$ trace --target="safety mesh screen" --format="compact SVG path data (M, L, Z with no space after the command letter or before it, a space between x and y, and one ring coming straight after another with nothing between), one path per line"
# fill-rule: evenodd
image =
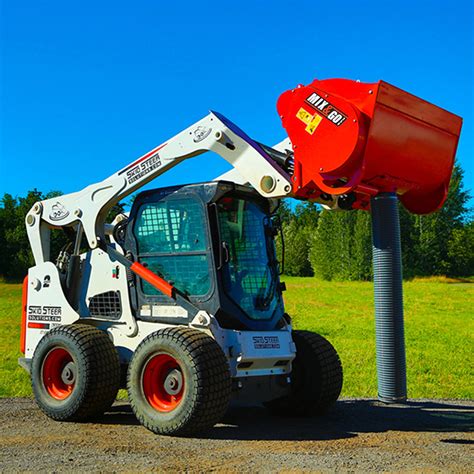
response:
M147 268L154 272L186 294L198 296L207 294L210 288L208 260L206 255L172 255L174 256L142 257L141 262L147 263ZM150 295L160 294L159 290L146 282L143 282L143 292Z
M89 311L91 316L96 317L100 317L110 319L120 319L122 313L120 293L115 291L108 291L94 296L90 298L89 303Z
M151 203L143 205L135 226L135 234L137 238L140 253L146 253L161 252L159 253L194 251L206 251L205 229L202 216L202 209L199 203L192 199L177 199L169 201Z
M175 286L179 290L189 295L200 296L207 294L210 289L209 266L207 251L206 221L203 208L199 202L192 198L180 198L148 203L141 207L134 229L139 251L139 261L147 266L147 268ZM148 295L160 295L159 290L142 280L142 291Z

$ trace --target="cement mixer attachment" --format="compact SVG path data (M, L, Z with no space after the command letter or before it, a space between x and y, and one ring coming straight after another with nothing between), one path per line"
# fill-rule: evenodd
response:
M279 99L277 109L293 146L294 158L293 192L296 197L303 199L320 199L330 195L345 196L341 201L352 208L369 209L371 197L383 192L396 192L404 206L413 213L427 214L440 208L446 198L462 122L461 118L383 81L370 84L343 79L314 80L309 86L299 86L282 94Z

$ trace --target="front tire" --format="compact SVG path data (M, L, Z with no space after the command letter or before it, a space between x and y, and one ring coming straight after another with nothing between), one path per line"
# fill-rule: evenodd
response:
M92 326L80 324L60 326L51 330L41 339L33 355L31 370L31 376L32 386L36 402L42 411L52 419L60 421L80 421L92 418L100 415L111 406L115 399L120 384L120 366L117 351L107 334Z
M293 363L293 368L291 376L291 387L288 395L264 404L275 414L295 416L325 414L338 399L342 388L343 378L342 366L336 351L329 341L318 334L307 331L293 331L292 335L296 348L296 357Z
M175 435L188 435L209 429L222 419L228 407L231 389L231 380L228 364L223 352L214 339L199 331L182 327L163 329L150 335L137 348L129 365L128 380L128 392L131 406L138 420L148 429L158 434Z

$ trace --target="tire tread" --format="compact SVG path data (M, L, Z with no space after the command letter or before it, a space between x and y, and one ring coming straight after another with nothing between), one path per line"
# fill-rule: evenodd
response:
M272 401L265 404L274 413L282 415L294 415L301 416L306 415L323 414L327 412L337 400L341 392L343 381L343 372L340 358L331 343L319 334L303 330L295 330L292 335L297 348L297 357L293 364L304 364L305 371L314 370L314 376L309 377L306 373L303 391L299 389L284 397Z
M148 429L156 433L184 436L210 429L224 416L228 406L231 390L230 375L227 361L222 350L215 340L206 334L197 330L185 327L174 327L164 329L151 334L137 348L136 353L149 344L158 344L165 340L170 341L187 354L196 377L196 383L197 389L189 401L190 408L184 417L178 417L171 423L159 426L147 417L142 409L140 400L133 395L137 388L131 386L131 372L137 369L132 361L129 367L128 385L130 402L137 419Z
M38 385L41 381L36 379L32 369L32 384L38 406L48 416L59 421L80 421L93 418L104 413L112 404L116 397L120 381L120 365L117 351L112 342L106 333L92 326L81 324L71 324L57 327L51 330L40 342L34 354L57 336L64 337L74 345L79 353L86 376L86 387L81 396L75 400L73 404L62 410L53 409L43 402ZM42 361L36 361L37 365Z

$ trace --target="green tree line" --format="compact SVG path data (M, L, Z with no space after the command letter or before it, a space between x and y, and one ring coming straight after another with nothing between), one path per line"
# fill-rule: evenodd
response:
M285 246L284 271L286 275L303 276L316 276L328 280L369 280L372 276L371 223L369 211L327 211L312 203L300 203L294 206L283 200L277 212L281 219ZM463 186L463 170L456 164L452 177L448 197L442 209L430 215L422 216L410 214L400 204L400 217L404 274L405 278L434 275L463 276L474 276L474 223L467 207L470 196ZM34 188L24 197L15 197L5 193L0 202L0 277L17 280L25 276L29 267L34 264L24 222L25 216L35 202L61 195L58 190L44 194ZM53 259L67 242L65 234L59 230L51 232L51 252ZM110 218L123 211L123 205L119 204L112 210ZM278 255L282 253L281 240L277 239Z
M28 268L34 265L33 257L31 252L25 224L25 218L27 213L36 202L62 195L63 193L59 191L54 191L44 194L36 189L28 192L26 197L14 197L9 194L4 194L0 201L0 277L16 281L21 279L28 273ZM54 260L57 257L61 249L68 243L68 239L65 233L60 230L51 230L51 255ZM108 220L112 219L119 213L124 211L124 204L117 204L111 211Z
M370 280L372 276L372 256L371 217L368 211L327 211L312 203L299 203L294 207L283 201L278 210L282 223L285 248L284 273L293 276L310 276L315 275L326 280ZM470 196L463 186L463 172L459 165L455 165L448 196L443 208L432 214L422 216L411 214L399 204L404 277L409 278L417 276L446 275L451 276L474 276L474 222L467 206ZM281 243L278 239L277 244L278 254L281 255Z

